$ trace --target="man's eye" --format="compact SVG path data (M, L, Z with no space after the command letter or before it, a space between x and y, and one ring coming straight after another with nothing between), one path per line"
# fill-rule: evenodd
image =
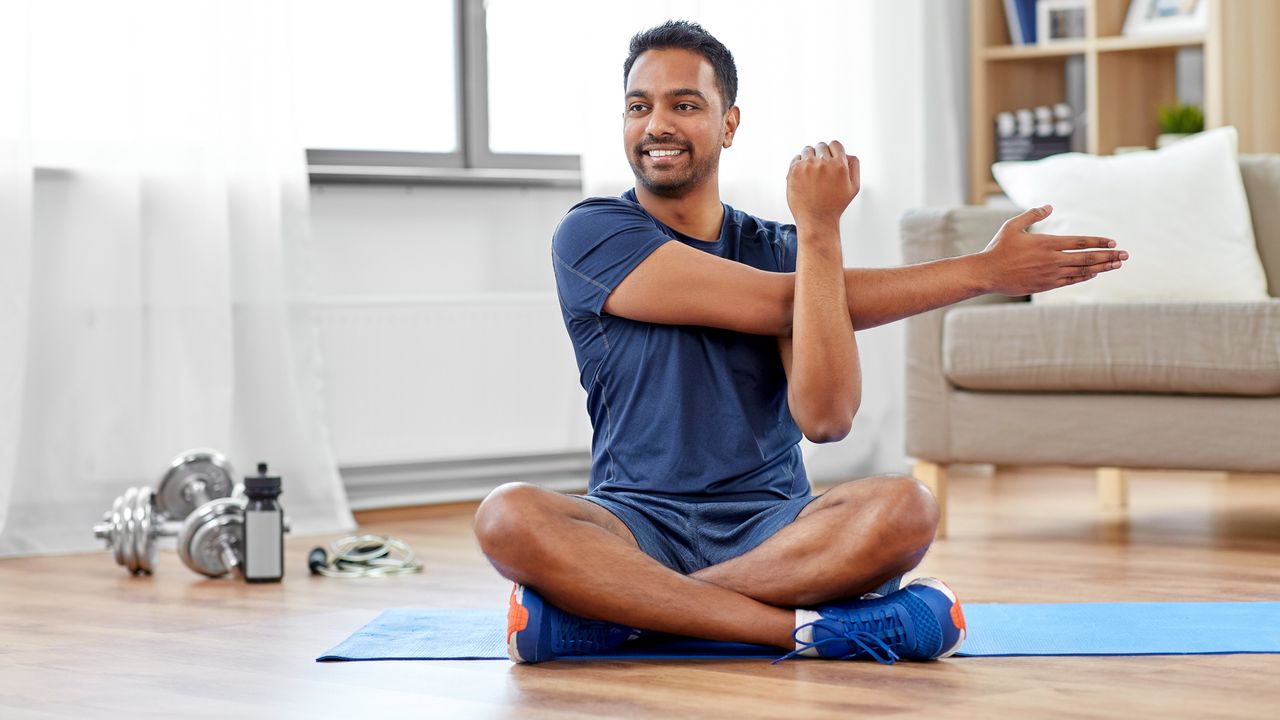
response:
M688 103L682 103L677 105L677 109L684 110L692 110L697 109L696 106Z
M645 106L637 103L638 104L633 104L628 106L628 112L640 112L644 110Z

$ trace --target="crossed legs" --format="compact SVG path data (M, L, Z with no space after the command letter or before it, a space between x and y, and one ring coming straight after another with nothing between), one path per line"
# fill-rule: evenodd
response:
M918 565L932 540L939 513L930 493L913 479L905 476L877 476L840 485L811 501L795 521L746 554L685 576L643 554L627 526L611 513L590 501L521 483L506 484L489 495L477 511L475 532L485 554L502 576L538 590L550 602L572 614L650 630L716 640L765 644L792 649L796 608L858 595Z

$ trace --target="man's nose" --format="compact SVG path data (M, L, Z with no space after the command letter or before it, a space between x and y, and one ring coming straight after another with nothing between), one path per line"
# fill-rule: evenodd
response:
M651 136L656 137L673 134L674 128L671 114L667 111L659 108L655 108L649 113L648 123L646 127L646 133Z

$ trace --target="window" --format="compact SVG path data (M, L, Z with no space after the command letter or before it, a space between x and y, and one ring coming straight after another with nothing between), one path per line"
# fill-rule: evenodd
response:
M452 154L459 151L458 139L455 40L455 4L453 0L365 0L357 4L348 0L301 0L293 3L295 100L300 132L307 148L330 150L360 150Z
M576 97L564 79L574 77L575 63L581 63L580 44L575 42L573 36L582 32L582 27L571 22L548 23L549 3L524 0L486 0L486 19L489 144L491 152L576 155L581 152L582 135L577 128L565 128L565 119L575 120L579 115L562 99ZM529 73L530 59L536 59L537 74ZM548 104L549 93L558 100ZM529 32L529 28L538 28L539 32Z
M527 111L543 102L550 86L545 79L572 68L572 44L546 35L547 4L505 0L294 0L297 106L313 178L435 177L447 180L542 180L560 184L577 184L579 132L565 132L548 113ZM530 58L536 58L537 76L529 76Z

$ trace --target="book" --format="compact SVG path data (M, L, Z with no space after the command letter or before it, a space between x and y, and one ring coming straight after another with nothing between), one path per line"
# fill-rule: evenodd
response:
M1011 44L1016 45L1023 44L1021 25L1017 9L1017 0L1004 0L1004 11L1006 20L1008 27Z
M1033 44L1037 42L1037 10L1036 6L1037 0L1015 0L1018 18L1021 28L1021 35L1023 44Z

